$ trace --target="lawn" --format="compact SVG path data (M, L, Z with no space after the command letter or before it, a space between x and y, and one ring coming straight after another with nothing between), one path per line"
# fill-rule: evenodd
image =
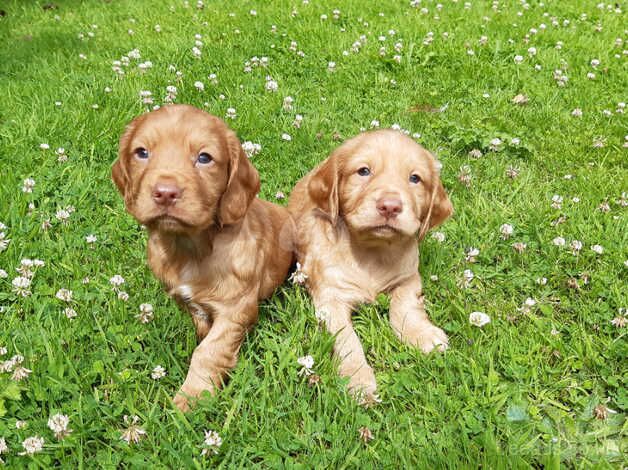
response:
M7 468L132 468L273 467L306 468L592 468L621 468L626 466L628 254L626 212L628 201L627 128L628 50L623 4L588 1L385 1L314 0L237 2L65 1L10 1L0 3L0 454ZM192 104L225 119L242 139L262 146L252 160L263 178L260 197L283 204L297 180L347 138L372 127L400 127L433 152L443 164L442 177L456 210L454 216L422 242L421 268L430 317L450 335L450 350L426 356L398 342L388 324L386 297L357 311L353 322L377 377L382 403L364 409L349 396L331 355L332 337L319 329L306 290L287 281L261 308L259 323L244 342L238 364L225 388L184 416L170 402L185 376L196 341L190 318L168 297L145 264L146 233L126 211L109 175L120 133L131 118L168 101ZM310 384L296 359L311 354L318 383ZM468 319L472 311L488 314L491 322L479 328ZM218 432L222 446L205 443L206 431Z

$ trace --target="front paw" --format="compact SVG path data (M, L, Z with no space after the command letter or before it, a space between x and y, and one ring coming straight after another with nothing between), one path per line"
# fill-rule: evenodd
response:
M376 394L377 385L374 373L371 367L365 364L356 371L350 374L343 374L341 369L341 375L348 376L349 378L348 388L351 395L357 399L360 404L375 402L379 399Z
M189 411L193 402L200 396L203 391L208 391L213 395L215 392L214 388L210 385L206 383L201 384L189 383L186 379L186 381L173 399L173 404L183 412Z
M406 332L402 335L402 340L413 346L420 348L424 354L429 353L436 349L437 351L442 352L448 348L448 338L446 334L443 330L428 322L425 323L414 328L412 331Z

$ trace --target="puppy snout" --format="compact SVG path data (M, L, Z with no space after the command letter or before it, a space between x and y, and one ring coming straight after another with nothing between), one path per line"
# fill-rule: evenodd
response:
M166 206L173 205L180 199L182 190L176 185L171 183L156 183L152 190L152 197L155 202L159 205Z
M402 202L399 198L395 197L384 197L377 200L376 205L378 212L384 217L388 219L396 217L401 212L403 207Z

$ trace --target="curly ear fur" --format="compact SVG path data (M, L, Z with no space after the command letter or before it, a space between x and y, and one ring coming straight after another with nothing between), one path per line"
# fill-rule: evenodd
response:
M338 156L336 151L316 169L314 173L309 180L307 189L310 197L324 215L328 217L335 226L339 213L339 179Z
M433 185L430 196L430 202L427 214L423 222L419 235L419 240L423 239L427 231L440 225L453 214L453 206L445 190L440 177L440 172L436 166L436 159L430 154L432 159Z
M111 170L111 176L117 188L124 198L126 197L127 189L129 182L129 178L127 170L123 162L123 156L126 151L130 141L140 121L144 119L144 116L139 116L129 123L120 137L118 148L118 159L113 164Z
M239 140L233 132L229 131L227 142L229 155L229 173L227 187L221 198L218 210L218 220L221 225L228 225L236 223L244 217L250 205L260 190L260 178L258 173L247 157L243 150Z

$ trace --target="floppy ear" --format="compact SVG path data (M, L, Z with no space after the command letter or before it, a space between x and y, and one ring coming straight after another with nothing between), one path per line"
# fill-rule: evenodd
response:
M258 172L246 156L243 150L239 140L235 134L230 131L227 141L229 156L229 173L227 187L221 198L218 210L218 219L220 226L233 224L241 220L247 212L249 206L260 190L260 178Z
M429 229L434 228L441 224L453 214L453 206L447 194L439 177L436 182L433 192L435 193L433 200L433 204L431 216L429 220Z
M339 196L338 191L339 177L338 158L336 150L328 159L318 166L311 177L308 184L308 191L309 195L320 211L330 219L333 225L335 225L338 217L339 209Z
M433 166L434 182L430 196L430 202L427 214L424 220L419 233L419 240L422 240L425 236L428 230L437 227L453 214L453 206L451 203L440 178L440 173L436 166L436 162L433 158Z
M122 162L123 156L126 151L132 136L137 126L137 117L128 125L119 140L118 153L118 158L114 163L111 170L111 175L114 182L120 193L125 197L127 186L129 182L129 177L127 171Z

